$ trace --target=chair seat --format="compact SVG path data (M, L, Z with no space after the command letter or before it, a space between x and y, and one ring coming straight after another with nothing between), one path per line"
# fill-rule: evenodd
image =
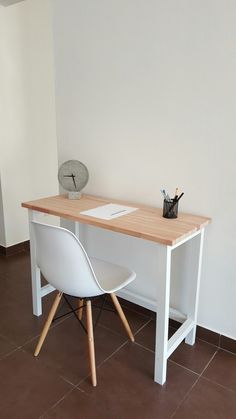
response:
M135 279L136 275L133 271L125 267L101 260L96 258L90 257L90 261L97 279L99 284L105 292L109 293L117 291L127 285Z

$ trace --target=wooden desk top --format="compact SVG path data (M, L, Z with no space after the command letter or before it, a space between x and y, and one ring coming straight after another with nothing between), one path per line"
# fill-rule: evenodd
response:
M207 217L199 216L188 214L179 213L177 219L167 219L162 217L162 209L118 200L109 199L88 195L82 195L82 198L78 200L69 200L66 195L58 195L50 197L23 203L22 207L53 215L106 229L137 237L147 240L168 245L174 245L210 223L211 219ZM109 203L114 203L131 206L138 208L136 211L111 220L105 220L83 215L80 212L108 204Z

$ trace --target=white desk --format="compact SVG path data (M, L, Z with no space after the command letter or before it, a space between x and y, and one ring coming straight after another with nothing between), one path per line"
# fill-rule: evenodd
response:
M38 211L74 221L76 226L75 230L78 234L78 224L82 223L145 239L159 244L158 275L158 294L156 312L157 316L154 379L158 383L163 385L166 380L167 364L167 359L183 340L192 346L195 342L197 313L204 233L205 227L210 223L210 218L187 214L179 214L178 218L169 220L162 217L162 209L134 204L122 201L112 200L85 195L79 200L69 200L64 194L24 203L21 205L28 209L29 221L36 219ZM192 267L191 278L195 282L189 297L190 304L184 323L168 341L169 302L170 296L171 261L172 251L183 244L197 238L196 255L188 257L197 259L197 264L190 261L188 265ZM31 268L32 278L33 311L36 316L42 315L42 297L53 291L51 285L41 286L40 272L35 260L35 245L32 230L30 225ZM104 220L80 214L82 212L111 202L135 207L139 210L112 220Z

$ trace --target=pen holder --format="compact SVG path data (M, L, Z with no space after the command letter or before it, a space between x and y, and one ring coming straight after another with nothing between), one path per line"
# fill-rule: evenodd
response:
M163 217L166 218L173 219L178 217L178 201L174 201L172 198L171 201L164 200L163 203Z

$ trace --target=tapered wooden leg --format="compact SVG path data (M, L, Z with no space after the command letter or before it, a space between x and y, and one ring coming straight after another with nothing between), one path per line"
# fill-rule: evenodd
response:
M83 307L84 301L83 299L79 299L78 306L78 316L79 320L82 320L83 311Z
M44 341L46 337L51 324L58 307L59 303L63 294L64 293L58 292L54 301L47 319L44 326L43 330L41 334L34 353L34 357L38 355L40 351Z
M134 342L134 337L131 330L128 322L125 315L117 298L115 294L113 293L110 294L115 307L125 328L128 335L131 341Z
M90 300L87 300L86 304L87 324L88 343L89 353L90 371L91 369L92 385L95 387L97 384L96 373L95 354L94 344L93 329L92 315L91 302Z

